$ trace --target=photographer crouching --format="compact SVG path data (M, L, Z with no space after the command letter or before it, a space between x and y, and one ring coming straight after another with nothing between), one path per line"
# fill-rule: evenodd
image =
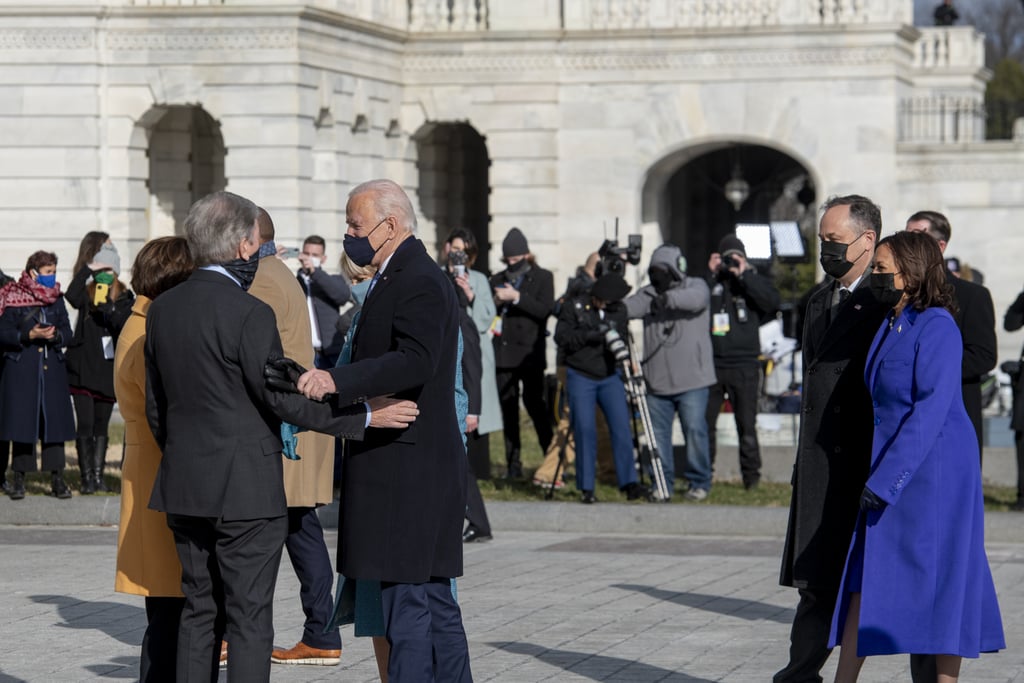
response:
M564 303L560 311L555 333L555 341L560 348L567 370L567 390L576 451L576 476L582 502L586 504L598 502L594 494L597 445L596 408L600 406L609 428L618 484L629 500L650 498L650 490L639 484L635 467L629 414L623 381L617 369L619 362L608 342L627 334L627 312L622 300L630 288L621 276L615 273L607 273L598 278L588 294Z

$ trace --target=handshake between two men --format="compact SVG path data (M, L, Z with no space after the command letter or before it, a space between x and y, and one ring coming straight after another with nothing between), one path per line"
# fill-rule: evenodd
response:
M301 394L312 400L322 402L337 391L334 381L328 372L316 369L307 370L291 358L270 358L264 369L265 384L268 388L280 392ZM390 397L375 397L366 401L371 418L368 426L376 428L404 429L414 422L419 413L416 402Z

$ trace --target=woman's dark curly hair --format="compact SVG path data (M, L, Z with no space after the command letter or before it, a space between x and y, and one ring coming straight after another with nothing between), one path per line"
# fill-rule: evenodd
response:
M895 269L901 274L904 282L904 291L907 297L906 305L921 311L930 307L944 307L954 316L957 311L952 287L947 281L947 270L943 256L935 239L926 233L920 232L900 231L879 241L875 251L885 245L892 251Z

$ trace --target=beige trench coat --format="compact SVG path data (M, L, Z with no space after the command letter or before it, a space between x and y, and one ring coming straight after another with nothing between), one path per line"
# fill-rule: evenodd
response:
M312 341L311 323L305 296L295 276L280 259L270 256L261 260L249 293L270 306L275 315L284 353L307 369L313 368L314 355ZM334 437L307 431L299 434L297 450L300 460L284 459L284 484L288 507L314 507L331 503L333 496Z
M116 398L125 423L125 450L122 477L121 507L117 550L115 591L154 597L181 597L181 569L172 534L167 525L165 513L149 509L148 505L162 455L147 422L145 411L145 367L144 352L146 313L151 301L143 296L137 296L131 315L120 334L114 357L114 377Z

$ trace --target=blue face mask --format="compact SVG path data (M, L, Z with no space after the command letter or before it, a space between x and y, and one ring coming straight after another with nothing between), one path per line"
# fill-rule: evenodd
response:
M265 243L260 246L257 256L259 259L276 254L276 247L275 243L272 239L271 241Z
M345 252L351 261L358 266L363 267L370 265L377 252L383 245L383 242L380 247L374 248L370 242L369 238L388 218L384 218L365 236L361 237L356 237L346 234L343 240L343 247Z
M52 288L56 286L56 274L52 274L48 275L37 274L36 278L36 282L40 285L47 288Z
M353 297L358 304L362 305L369 289L371 282L371 278L351 286L351 292Z

